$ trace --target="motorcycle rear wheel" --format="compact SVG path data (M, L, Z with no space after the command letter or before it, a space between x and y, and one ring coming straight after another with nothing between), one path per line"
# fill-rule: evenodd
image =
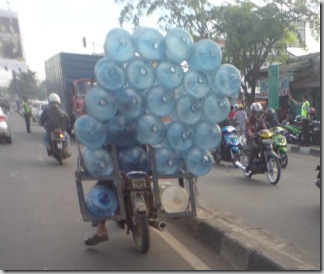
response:
M132 223L131 230L133 238L133 239L137 248L140 253L147 253L150 247L150 236L148 222L147 215L144 213L138 213L132 218L134 219Z
M267 165L267 169L266 173L268 181L272 184L275 185L279 182L281 174L281 169L279 161L275 158L274 157L270 157L268 160Z

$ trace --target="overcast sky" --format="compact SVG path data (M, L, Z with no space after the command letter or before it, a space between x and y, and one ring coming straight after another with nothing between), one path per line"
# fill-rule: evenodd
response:
M20 29L25 57L29 69L37 72L37 77L40 81L45 79L45 73L44 62L51 57L59 52L93 53L93 44L95 53L103 52L103 45L106 35L111 28L120 27L118 21L121 6L114 4L113 0L93 0L91 1L83 0L0 0L0 9L10 10L18 14ZM2 84L6 79L11 78L11 72L6 72L0 68L0 80ZM310 49L314 51L319 51L319 44L315 45L309 45ZM82 37L86 37L88 42L86 50L82 44ZM154 24L154 22L147 20L147 24Z

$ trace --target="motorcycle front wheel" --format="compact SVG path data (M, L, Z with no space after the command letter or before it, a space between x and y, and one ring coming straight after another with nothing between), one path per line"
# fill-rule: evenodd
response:
M58 150L57 155L56 157L60 165L62 166L63 159L63 155L62 150Z
M288 155L286 151L282 151L284 152L280 152L281 166L282 168L286 168L288 163Z
M150 236L148 222L147 215L144 213L136 213L133 219L131 230L133 238L134 241L137 248L140 253L147 253L149 249L150 245Z
M270 157L268 160L267 165L267 169L266 173L268 181L272 184L274 185L278 183L280 179L281 173L281 169L279 161L275 158L274 157Z

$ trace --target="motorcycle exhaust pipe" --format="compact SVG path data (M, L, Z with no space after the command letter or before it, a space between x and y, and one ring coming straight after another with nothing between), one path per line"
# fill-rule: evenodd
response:
M241 170L245 170L246 167L243 165L238 161L236 161L235 164L237 167L243 169Z
M158 220L149 220L149 225L161 231L164 231L166 228L166 223L162 221Z

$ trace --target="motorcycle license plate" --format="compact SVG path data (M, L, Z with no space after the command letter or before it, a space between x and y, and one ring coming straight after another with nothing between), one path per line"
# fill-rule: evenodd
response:
M58 142L57 145L57 146L58 149L62 149L63 147L63 146L62 142Z

